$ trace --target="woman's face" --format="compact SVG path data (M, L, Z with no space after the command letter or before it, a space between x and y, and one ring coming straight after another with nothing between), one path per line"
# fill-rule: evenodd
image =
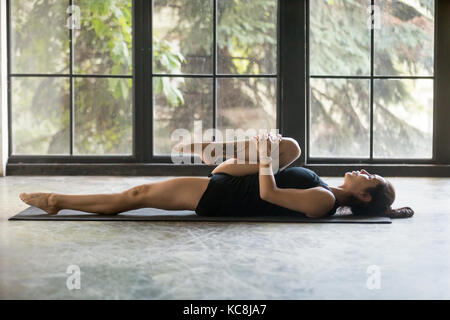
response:
M354 194L362 200L369 201L371 199L367 200L367 194L365 194L365 189L376 187L380 183L387 182L384 178L380 176L375 174L371 174L367 171L363 169L359 171L346 172L345 174L343 187Z

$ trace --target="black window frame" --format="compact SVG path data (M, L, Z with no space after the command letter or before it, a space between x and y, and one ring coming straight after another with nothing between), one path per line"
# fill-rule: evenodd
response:
M309 126L309 42L309 0L298 1L292 0L286 0L284 12L282 16L283 29L281 42L285 45L282 55L283 103L282 108L283 119L282 134L294 137L298 141L303 152L300 158L293 164L304 166L315 171L320 175L341 176L347 171L359 169L363 167L373 170L382 175L393 176L450 176L450 115L450 82L446 79L450 78L450 64L447 59L450 54L450 40L446 32L450 29L450 2L443 0L435 0L435 25L434 56L433 143L433 157L429 159L375 159L371 161L367 159L323 158L310 158L308 130ZM299 121L305 127L298 127ZM373 42L373 29L370 36ZM283 72L286 68L290 72Z
M325 75L311 75L309 69L309 53L310 55L309 44L310 25L309 17L310 15L309 0L307 6L307 21L306 44L307 48L306 52L307 56L307 71L306 92L307 96L306 115L307 147L306 162L309 164L336 164L343 163L350 164L354 163L375 164L420 164L433 163L436 158L436 149L435 142L436 131L433 119L432 146L432 158L373 158L373 143L374 134L373 130L374 106L374 80L381 79L424 79L433 80L433 118L434 116L436 105L435 94L436 96L435 77L436 59L434 59L434 68L432 76L387 76L375 75L374 71L375 57L375 33L372 27L370 31L370 75L366 76L347 76ZM310 94L310 79L365 79L370 81L369 94L370 117L369 136L369 157L349 157L351 158L341 157L336 158L328 157L310 157L310 141L309 137L310 127L310 109L311 105ZM372 9L375 4L376 0L371 0L370 3ZM436 39L436 24L434 30L434 36ZM436 13L437 5L437 1L435 1L435 11ZM436 49L436 41L434 41L434 52Z
M135 40L133 36L132 63L133 75L111 75L89 74L75 74L73 68L74 63L73 48L73 28L68 28L69 42L69 73L63 74L11 73L10 32L11 32L10 11L11 0L7 0L6 6L7 10L7 66L8 100L8 163L57 163L62 162L69 163L91 163L134 162L136 159L136 144L135 140L136 136L135 117L135 80L134 73L136 62L134 51L135 45ZM12 155L12 141L13 137L12 130L12 121L11 117L12 113L11 96L11 79L21 77L45 77L43 78L54 77L67 78L70 82L69 86L70 94L69 102L70 114L70 147L69 155ZM75 127L74 120L74 88L73 83L76 78L109 78L132 79L133 83L132 98L132 110L133 116L132 131L133 143L131 155L73 155L74 139L74 131ZM134 24L135 18L134 14L135 10L134 6L135 2L132 0L132 15L133 34L134 36ZM74 0L66 0L68 6L74 5Z
M450 90L450 62L445 60L450 54L450 40L446 33L450 28L450 2L443 0L435 0L435 32L434 83L433 158L425 161L396 159L376 161L369 163L366 159L350 162L345 159L334 161L330 158L320 163L306 157L309 152L307 140L309 65L308 57L309 11L309 0L278 0L277 25L278 44L277 67L278 90L277 99L277 125L283 135L296 138L302 150L302 156L292 165L302 165L315 171L320 175L339 176L349 170L353 170L363 167L373 169L381 175L406 176L450 176L450 126L449 122ZM10 156L6 168L7 175L41 174L52 175L96 175L100 174L121 175L203 175L209 173L213 167L200 164L177 165L170 163L170 157L151 156L153 127L152 118L152 109L147 107L152 100L152 91L146 88L152 88L152 40L148 35L152 35L152 1L142 0L133 0L133 138L134 144L132 156ZM9 37L10 27L9 0L7 0L8 68L8 115L10 119L10 48Z
M276 123L278 128L280 124L279 114L280 96L280 41L277 42L276 65L276 74L241 75L237 74L221 74L217 72L217 4L219 0L211 0L213 4L213 74L181 74L153 73L153 45L152 41L153 27L152 14L153 0L132 0L133 60L132 58L133 75L82 75L73 73L73 29L68 29L69 35L69 74L16 74L10 72L10 6L11 0L7 0L8 48L8 87L12 77L66 77L70 79L70 155L12 155L12 131L11 125L8 126L9 134L9 163L58 163L62 161L66 163L134 163L157 164L168 164L172 163L170 155L154 155L153 150L153 107L152 103L153 77L207 78L212 80L213 86L213 128L216 128L217 120L216 112L217 108L216 90L217 80L225 78L241 79L250 78L272 78L277 80L277 92L276 101L277 108ZM131 155L73 155L73 139L74 135L73 110L73 79L79 77L114 78L133 79L133 146ZM277 26L276 35L279 41L280 26L280 0L277 0ZM9 89L8 94L8 114L11 115L11 94ZM73 5L74 0L67 0L69 5ZM9 115L9 125L11 120Z
M280 85L280 24L280 4L281 0L277 0L277 31L276 29L277 44L276 61L277 65L275 74L221 74L217 72L217 30L218 16L217 7L218 1L224 0L211 0L213 3L213 47L212 66L213 70L212 74L180 74L158 73L153 73L153 56L151 55L147 61L150 61L149 66L148 74L150 74L148 87L153 93L153 77L183 78L204 78L211 79L213 84L212 88L213 110L213 129L217 129L217 108L218 104L217 97L217 81L224 78L239 79L261 78L265 79L270 78L277 80L276 85L277 89L276 100L276 124L278 129L280 126L280 119L279 115L280 105L280 94L281 90ZM153 112L150 109L150 115L146 117L147 125L147 137L152 137L148 139L149 141L148 147L143 150L149 150L143 156L143 162L149 163L166 164L173 164L170 155L153 155ZM153 34L152 8L150 8L150 34ZM152 7L153 0L146 2ZM146 105L152 105L149 100ZM150 48L150 54L154 51ZM148 44L151 48L152 43ZM192 163L194 163L192 158Z

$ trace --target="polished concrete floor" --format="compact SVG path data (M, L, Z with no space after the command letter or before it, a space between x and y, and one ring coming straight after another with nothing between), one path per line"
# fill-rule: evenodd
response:
M144 183L166 178L142 177L35 177L11 176L0 179L0 298L5 299L450 299L450 179L438 178L391 178L397 190L396 206L412 206L417 213L412 219L394 220L390 225L338 224L227 223L171 222L109 222L7 221L9 217L28 207L18 199L19 192L57 192L70 194L116 192ZM76 275L65 273L71 264L80 267L80 289L69 290L66 283ZM342 179L324 177L325 181L332 185L340 183Z

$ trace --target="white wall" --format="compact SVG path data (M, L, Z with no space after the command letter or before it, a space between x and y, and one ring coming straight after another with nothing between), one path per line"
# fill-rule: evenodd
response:
M0 76L1 74L0 83L0 177L5 175L5 170L6 164L8 157L8 134L7 91L7 59L6 22L6 1L0 0L0 70Z

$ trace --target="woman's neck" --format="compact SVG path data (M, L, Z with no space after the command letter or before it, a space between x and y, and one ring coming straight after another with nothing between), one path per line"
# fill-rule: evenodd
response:
M349 201L352 195L350 195L352 194L341 187L343 186L335 187L329 186L330 189L339 203L340 205L345 206Z

